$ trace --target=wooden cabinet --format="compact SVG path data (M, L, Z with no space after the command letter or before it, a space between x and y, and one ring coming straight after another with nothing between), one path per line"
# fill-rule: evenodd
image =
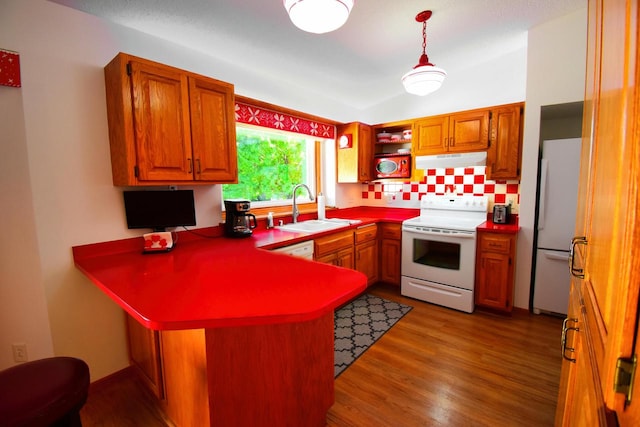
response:
M640 260L638 256L640 228L639 210L640 200L637 185L640 180L640 160L637 155L640 138L638 130L638 107L640 103L640 58L638 54L638 2L619 0L589 0L585 100L584 105L581 162L575 234L581 244L574 244L571 260L574 271L571 290L578 294L578 311L571 305L566 324L577 324L577 330L570 331L578 342L569 360L563 359L556 426L603 425L637 426L640 421L640 375L624 374L622 366L638 357L639 321L638 300L640 293ZM633 392L629 397L623 390L625 383Z
M355 122L338 126L337 131L338 137L336 141L337 173L337 179L338 183L353 183L369 181L373 179L372 168L373 159L372 136L372 128L368 125L362 123Z
M496 107L491 110L491 133L490 144L487 154L487 166L486 171L487 179L495 180L498 179L508 179L519 180L522 157L522 145L523 141L522 137L523 127L522 122L524 115L523 116L524 102Z
M378 245L377 232L378 228L376 224L370 224L356 229L354 233L355 245L355 269L363 273L367 276L369 286L378 280Z
M353 230L348 230L339 232L326 236L320 237L314 240L314 255L316 261L331 264L342 267L354 269L355 265L354 258L354 235Z
M234 98L233 85L144 59L120 53L105 68L105 76L113 184L119 186L141 186L179 184L203 184L237 182L237 159L235 135Z
M514 271L517 234L509 234L486 232L479 232L477 244L476 276L475 287L475 304L479 306L505 312L511 312L513 303Z
M163 371L160 341L160 336L158 331L151 330L146 328L130 316L126 314L126 319L128 338L129 355L131 364L135 369L138 375L155 396L160 399L164 399Z
M400 287L401 265L401 224L389 223L381 223L380 228L380 280Z
M488 108L479 110L474 110L448 115L435 116L419 119L414 122L412 134L414 155L432 155L450 152L486 151L489 146L489 130L490 114Z

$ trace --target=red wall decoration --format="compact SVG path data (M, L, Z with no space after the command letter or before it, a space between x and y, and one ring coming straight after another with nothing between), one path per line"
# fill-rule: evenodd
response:
M0 85L16 87L21 87L20 73L19 54L16 52L0 49Z
M334 139L336 132L334 125L297 117L275 111L238 102L235 103L235 117L237 122L297 133L323 138Z

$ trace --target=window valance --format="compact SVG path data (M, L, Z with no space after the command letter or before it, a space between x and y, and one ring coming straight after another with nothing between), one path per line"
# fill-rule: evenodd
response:
M285 113L236 101L235 106L235 116L236 122L248 124L303 134L325 139L335 139L336 131L335 125L331 124L299 117Z

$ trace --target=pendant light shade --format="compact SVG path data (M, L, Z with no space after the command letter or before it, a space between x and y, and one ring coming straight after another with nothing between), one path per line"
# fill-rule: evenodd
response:
M407 93L424 96L439 89L443 82L446 76L445 70L437 67L430 63L426 51L426 22L432 15L432 11L423 11L416 16L416 22L423 22L423 49L422 54L419 59L419 63L411 70L404 75L401 79Z
M290 18L294 25L304 31L319 34L333 31L341 27L347 20L354 4L354 0L284 0L283 4Z

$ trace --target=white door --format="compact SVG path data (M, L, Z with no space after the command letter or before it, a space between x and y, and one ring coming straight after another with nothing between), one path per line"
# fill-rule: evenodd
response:
M570 286L570 276L568 264L569 252L540 249L538 248L536 262L534 302L534 311L537 315L542 311L566 315L568 306Z
M537 247L542 248L568 251L573 234L575 222L580 162L581 138L553 140L544 141L541 164L540 193L538 220L538 234Z

